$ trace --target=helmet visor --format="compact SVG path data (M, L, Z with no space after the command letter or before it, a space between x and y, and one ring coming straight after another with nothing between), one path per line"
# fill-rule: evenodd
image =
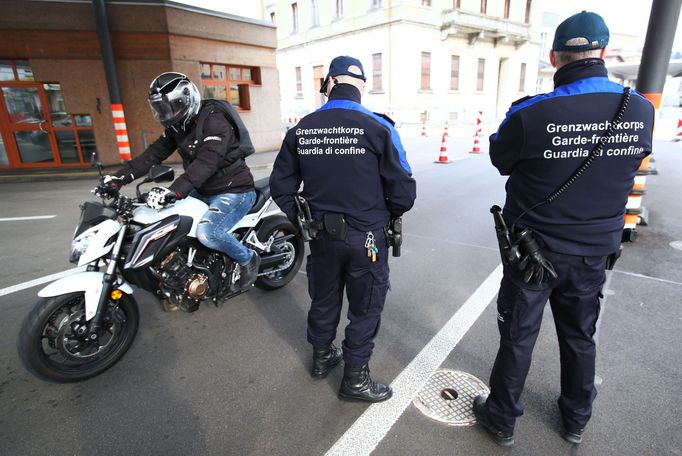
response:
M156 119L165 126L170 126L182 117L187 110L187 104L184 97L175 97L171 100L165 95L156 94L149 99L149 103Z

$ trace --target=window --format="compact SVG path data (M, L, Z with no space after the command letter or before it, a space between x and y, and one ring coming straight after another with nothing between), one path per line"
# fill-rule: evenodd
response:
M87 162L92 154L96 150L93 125L91 115L72 115L65 112L65 106L60 84L47 84L43 84L51 121L51 125L54 131L61 163L78 163Z
M261 85L260 74L260 68L256 67L247 67L219 64L213 64L203 63L201 66L201 75L203 90L203 98L209 98L222 100L226 100L231 104L241 110L250 110L250 100L249 85Z
M530 18L531 4L531 0L527 0L526 4L525 19L525 23L529 23Z
M512 0L505 0L504 7L504 19L509 19L510 15L510 1Z
M371 0L370 8L373 9L380 8L381 6L382 1L380 0Z
M271 22L272 24L276 24L276 16L275 12L271 12L270 15Z
M478 59L477 85L476 88L477 91L483 91L484 87L484 79L485 63L485 59Z
M343 0L336 0L335 17L337 19L339 19L343 17Z
M422 6L425 6L430 7L431 5L431 0L422 0Z
M526 69L526 63L521 63L520 74L519 88L519 92L524 92L525 90Z
M27 84L5 84L0 89L3 102L0 108L0 117L6 118L10 122L3 131L5 138L14 138L7 144L0 138L0 166L21 167L32 164L81 165L87 162L91 154L96 151L92 118L86 114L72 114L67 112L63 93L58 82L46 83L35 81L33 72L28 60L0 60L0 81L23 81Z
M292 33L296 33L299 31L298 20L298 10L297 3L293 3L291 4L292 16Z
M480 9L481 14L487 14L487 0L481 0Z
M296 95L297 96L302 96L302 82L301 67L295 67Z
M461 7L461 0L453 0L453 9L460 9Z
M34 81L33 73L29 63L27 60L0 60L0 81Z
M549 41L548 40L548 32L541 32L540 37L540 49L541 55L546 55L548 52Z
M450 86L450 90L459 90L459 68L460 56L451 55L451 69Z
M373 67L373 80L372 91L383 91L382 84L382 53L377 53L372 55Z
M430 71L431 53L427 52L422 52L421 57L421 90L430 90Z
M312 17L311 23L312 27L319 26L319 8L318 1L316 0L311 0L311 13Z

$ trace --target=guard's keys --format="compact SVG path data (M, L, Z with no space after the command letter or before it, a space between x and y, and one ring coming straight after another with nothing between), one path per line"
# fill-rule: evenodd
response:
M376 254L378 253L378 249L376 245L374 234L370 231L368 231L365 246L367 250L367 255L371 260L372 262L376 262Z

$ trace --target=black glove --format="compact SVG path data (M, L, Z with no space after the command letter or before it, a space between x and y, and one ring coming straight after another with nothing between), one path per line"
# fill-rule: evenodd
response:
M153 187L148 194L146 198L146 205L153 209L159 210L169 205L174 203L177 199L175 193L168 189L164 187Z
M550 278L556 279L558 277L551 263L540 254L528 258L526 267L523 270L523 281L526 283L533 283L538 284L550 280Z
M519 233L517 238L523 257L519 264L519 268L523 275L523 281L526 283L532 283L539 284L545 281L558 278L558 276L552 264L544 257L540 251L540 247L531 230L526 228Z
M119 192L123 185L122 179L118 177L109 175L101 176L98 186L94 190L96 195L102 197L108 197L112 198L118 196Z

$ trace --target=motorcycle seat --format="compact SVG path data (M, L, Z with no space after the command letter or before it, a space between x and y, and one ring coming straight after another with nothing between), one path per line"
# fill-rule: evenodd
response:
M255 181L254 185L256 193L256 200L254 204L250 210L249 209L249 214L257 212L263 207L265 203L270 197L269 177L265 177Z

